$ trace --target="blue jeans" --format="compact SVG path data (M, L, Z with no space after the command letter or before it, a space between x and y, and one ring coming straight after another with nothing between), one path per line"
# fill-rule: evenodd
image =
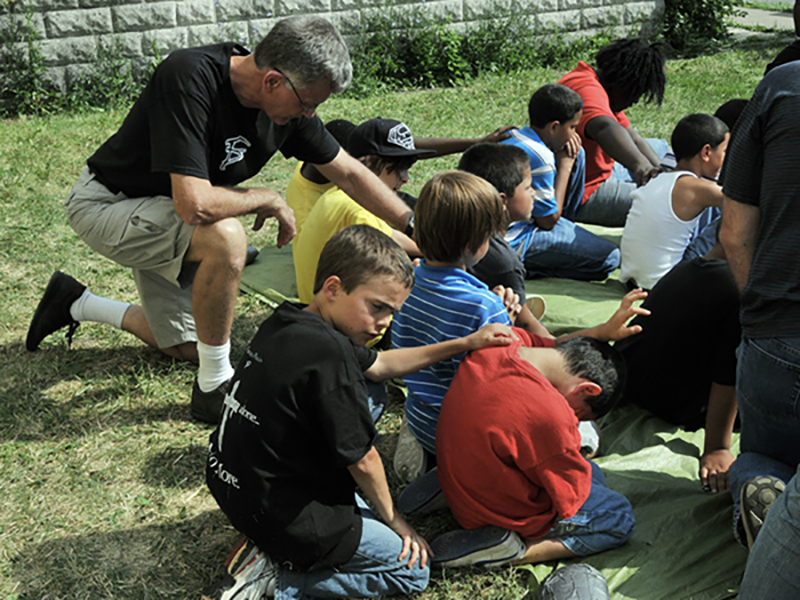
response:
M686 249L682 258L683 261L692 259L703 256L709 252L716 242L716 234L718 226L721 220L721 210L716 207L707 207L701 214L696 226L689 244Z
M765 598L772 600L794 600L800 597L800 477L800 467L789 482L785 492L777 499L770 509L749 556L738 600L759 600Z
M420 568L418 561L410 570L406 561L397 561L403 546L402 539L378 519L358 495L357 501L362 513L363 527L361 540L353 557L346 563L334 569L323 569L303 573L279 568L276 577L275 600L303 600L316 598L373 597L388 595L406 595L424 590L429 583L430 567Z
M635 522L631 505L624 496L607 488L606 481L601 469L593 461L588 461L592 468L592 482L590 495L575 515L571 518L559 520L544 539L556 539L562 542L568 550L579 556L585 556L616 548L627 542L633 533Z
M635 180L632 173L620 163L615 163L611 176L601 184L580 208L574 220L581 222L613 227L623 227L632 202L630 194L636 187ZM669 144L664 139L648 138L646 140L659 157L663 158L670 150Z
M616 245L582 228L562 215L551 230L536 229L530 245L526 251L523 261L526 271L526 278L547 277L557 277L581 280L603 280L620 265L620 250Z
M778 338L754 340L744 337L738 349L737 382L737 398L741 424L740 447L741 453L730 469L730 487L734 502L734 519L738 518L741 487L747 480L759 475L772 475L787 482L800 462L800 357L800 338Z
M525 250L523 260L527 272L526 278L547 277L557 277L584 280L603 280L620 265L620 252L616 245L601 238L576 225L574 221L581 206L584 189L585 171L585 150L581 148L570 173L561 216L552 230L545 230L537 227L531 223L531 242Z

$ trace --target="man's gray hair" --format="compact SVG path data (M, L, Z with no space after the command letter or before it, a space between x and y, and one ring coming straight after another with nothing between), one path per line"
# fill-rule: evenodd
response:
M352 78L352 67L348 49L340 33L330 22L323 18L315 16L298 15L279 20L255 48L255 62L259 69L275 68L288 74L297 85L306 86L320 80L327 81L333 94L348 88Z

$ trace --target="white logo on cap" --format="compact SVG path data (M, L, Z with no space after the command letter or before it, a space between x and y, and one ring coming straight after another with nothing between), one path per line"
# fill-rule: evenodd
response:
M416 150L413 137L411 132L407 125L403 123L400 123L391 129L388 134L387 142L394 144L408 150Z

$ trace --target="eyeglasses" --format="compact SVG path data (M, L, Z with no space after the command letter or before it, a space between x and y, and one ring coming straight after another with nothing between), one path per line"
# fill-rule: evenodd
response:
M310 105L305 103L302 99L297 90L297 89L289 77L280 70L273 67L276 72L280 73L289 84L297 98L303 113L306 114L313 115L319 107L319 103Z

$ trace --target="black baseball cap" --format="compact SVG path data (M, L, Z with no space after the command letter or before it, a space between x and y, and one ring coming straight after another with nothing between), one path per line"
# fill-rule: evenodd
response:
M409 128L405 123L392 119L377 117L364 122L357 126L351 133L348 139L347 150L354 157L358 158L369 155L376 155L389 158L417 157L436 154L434 150L420 150L416 149L413 136Z

